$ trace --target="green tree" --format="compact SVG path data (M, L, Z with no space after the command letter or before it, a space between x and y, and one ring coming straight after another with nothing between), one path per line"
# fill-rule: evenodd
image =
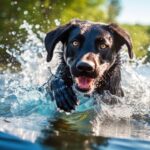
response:
M119 14L121 10L121 5L120 0L109 0L108 5L108 9L107 7L108 11L107 9L108 13L107 14L108 16L108 21L110 22L115 21L116 18Z

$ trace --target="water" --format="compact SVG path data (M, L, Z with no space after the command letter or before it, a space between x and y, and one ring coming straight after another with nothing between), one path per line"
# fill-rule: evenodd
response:
M80 104L72 115L57 112L56 104L50 98L42 85L48 80L50 75L49 66L52 68L54 74L59 62L57 58L58 56L57 52L60 51L61 43L57 45L55 56L51 63L46 63L46 52L43 44L43 40L46 35L40 31L35 34L32 30L32 26L25 21L19 28L27 31L27 37L25 43L18 42L17 47L20 49L21 53L13 49L8 49L7 52L12 54L20 62L21 66L18 71L18 67L14 66L10 63L7 67L8 68L12 67L16 71L12 73L10 69L7 69L1 72L0 77L0 131L7 132L19 136L20 138L28 140L32 142L41 143L51 148L60 149L71 149L116 149L149 149L150 145L150 100L150 64L143 64L141 60L133 59L135 60L130 61L126 52L121 52L122 62L122 86L126 96L122 98L115 97L106 92L104 95L100 96L95 95L95 98L85 98L80 95L79 94ZM119 99L120 103L112 105L107 104L102 102L102 99L110 100L115 98Z

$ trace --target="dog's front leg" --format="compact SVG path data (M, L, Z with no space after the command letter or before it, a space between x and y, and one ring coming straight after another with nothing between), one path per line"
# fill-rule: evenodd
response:
M64 110L66 112L72 112L70 111L75 110L76 105L78 105L78 101L76 96L73 90L71 85L67 85L66 83L61 77L53 76L53 79L52 80L48 82L49 90L50 94L51 92L52 98L52 99L56 101L56 103L57 107L61 110Z

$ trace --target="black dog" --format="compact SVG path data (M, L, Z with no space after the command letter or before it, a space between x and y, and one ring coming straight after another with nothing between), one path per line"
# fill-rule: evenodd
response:
M55 78L54 80L50 82L50 88L53 92L54 99L55 99L58 107L68 112L75 108L78 102L74 92L73 88L83 93L89 93L96 92L102 94L106 90L111 92L109 93L119 96L123 96L123 92L120 83L121 79L120 64L120 57L119 53L123 45L126 45L128 49L128 53L131 59L133 57L132 46L131 40L129 35L121 28L115 24L104 24L87 21L74 20L69 23L63 26L61 26L50 32L46 35L45 42L46 49L48 53L47 58L47 62L51 61L56 44L60 41L63 43L63 51L61 55L61 64L58 68L57 75L59 74L59 78Z

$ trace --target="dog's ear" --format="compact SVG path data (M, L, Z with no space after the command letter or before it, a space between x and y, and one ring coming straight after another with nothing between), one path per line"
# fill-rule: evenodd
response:
M53 56L53 52L56 45L60 40L63 44L67 41L67 38L70 30L72 29L73 25L71 22L69 23L64 25L56 28L56 29L53 30L48 33L47 34L45 38L45 46L48 54L47 55L47 62L51 61L51 60Z
M132 60L133 56L132 45L132 43L131 39L129 35L125 30L121 28L116 24L113 23L109 25L108 26L111 31L111 33L112 31L114 36L114 40L116 47L117 51L120 50L123 45L126 44L127 48L128 48L128 52L129 56Z

